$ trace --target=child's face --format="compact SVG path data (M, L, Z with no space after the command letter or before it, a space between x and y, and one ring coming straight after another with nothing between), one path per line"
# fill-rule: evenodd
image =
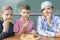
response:
M20 14L21 14L22 19L23 18L27 18L28 19L30 14L30 10L24 9L22 9Z
M13 15L13 11L11 10L5 10L2 15L2 17L4 21L8 20L12 20Z
M44 12L42 13L46 16L51 16L52 12L53 12L53 8L51 7L45 7L42 12Z

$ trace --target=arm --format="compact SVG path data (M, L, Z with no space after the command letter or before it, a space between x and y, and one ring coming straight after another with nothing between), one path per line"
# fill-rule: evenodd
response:
M20 30L17 20L16 22L15 20L14 24L13 31L15 34L16 36L17 34Z
M43 36L55 36L55 33L53 32L47 31L42 28L43 23L42 25L41 23L42 19L41 21L41 16L39 16L37 24L37 30L38 34L42 35Z
M36 34L37 32L35 28L34 22L33 24L32 22L33 26L32 24L32 29L30 33L32 34Z
M1 29L3 26L2 25L2 21L0 24L0 30L2 30L0 33L0 40L4 38L5 38L6 34L7 34L5 30Z
M60 32L60 19L57 15L56 17L56 20L58 29L55 30L58 32Z
M15 35L21 35L23 32L24 34L24 32L26 29L28 25L29 24L25 23L23 25L18 25L18 21L17 20L14 24L14 29ZM21 30L20 28L22 26Z
M18 34L20 35L25 32L28 26L28 22L26 21L22 26L22 27L19 33Z
M3 26L1 22L0 24L0 28L4 27L2 28L4 29L0 29L2 30L0 34L0 39L2 39L6 37L7 36L7 32L9 24L7 21L3 23Z
M60 18L57 16L55 16L56 24L54 26L56 27L53 29L56 33L56 37L60 37Z
M59 32L60 32L60 18L57 16L55 16L55 24L53 29L56 33Z
M7 32L3 32L3 30L0 34L0 39L2 39L6 37L7 35L6 36Z

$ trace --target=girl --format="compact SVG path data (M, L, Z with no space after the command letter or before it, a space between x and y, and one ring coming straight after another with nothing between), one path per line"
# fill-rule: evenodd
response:
M0 39L2 39L8 37L13 36L13 24L11 22L13 15L13 9L9 6L3 6L2 10L2 14L1 15L2 19L0 23Z

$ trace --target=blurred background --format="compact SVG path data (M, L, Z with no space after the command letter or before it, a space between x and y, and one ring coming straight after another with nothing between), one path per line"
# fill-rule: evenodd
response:
M19 12L20 10L19 9L21 5L22 4L26 3L26 4L30 5L31 9L31 14L30 18L33 22L34 20L35 26L37 23L37 19L39 15L40 15L42 14L37 12L40 10L41 3L44 1L46 1L46 0L0 0L0 13L2 8L4 5L7 5L12 7L14 11L14 15L12 23L13 21L13 24L15 20L20 18ZM47 0L49 1L51 1L54 7L54 14L60 16L60 0Z

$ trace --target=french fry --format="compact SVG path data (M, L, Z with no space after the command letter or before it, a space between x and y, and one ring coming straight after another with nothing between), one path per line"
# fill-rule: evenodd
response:
M34 38L34 35L28 34L23 34L19 37L22 38L30 39Z
M49 14L44 14L45 16L49 16L51 14L47 13Z
M27 18L24 18L25 23L27 20Z
M8 22L11 22L13 20L8 20Z

